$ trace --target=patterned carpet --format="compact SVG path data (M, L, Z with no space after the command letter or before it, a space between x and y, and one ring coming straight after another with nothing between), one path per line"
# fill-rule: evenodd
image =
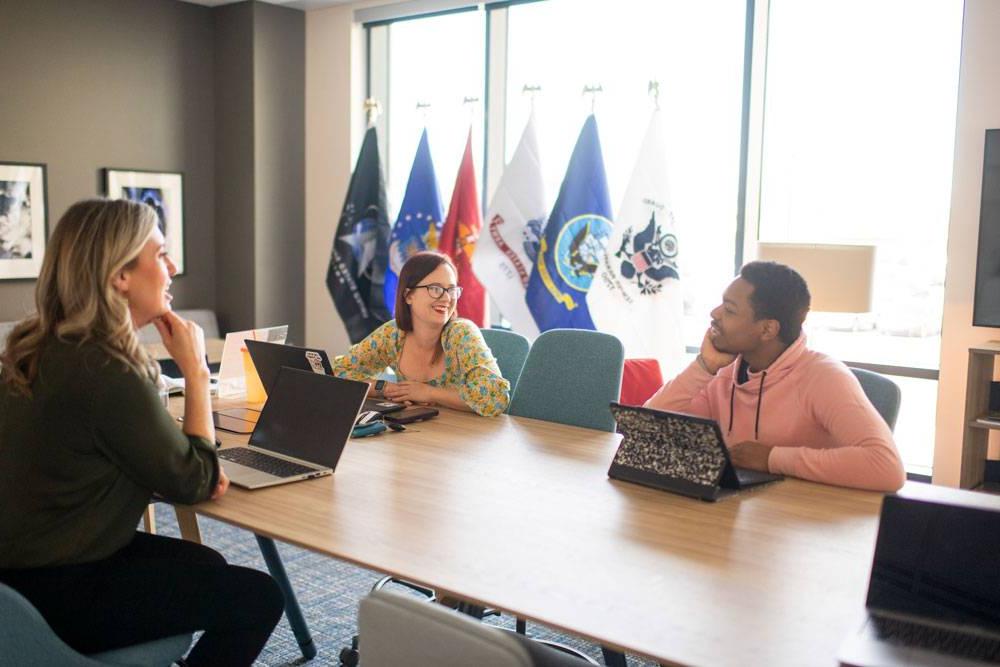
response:
M378 573L316 554L288 545L278 543L278 548L318 650L318 655L311 661L305 662L287 621L281 621L255 664L259 667L274 667L294 665L308 665L312 667L338 666L341 647L347 646L356 631L356 611L359 600L367 594L380 577ZM255 539L250 533L228 525L201 517L199 521L204 543L222 553L230 563L266 570ZM543 626L529 624L528 632L531 636L568 645L589 655L602 664L600 648L594 644L549 630ZM156 507L157 532L162 535L180 537L172 508L159 503ZM515 620L509 617L487 619L491 624L512 628ZM652 666L656 664L628 656L629 666Z

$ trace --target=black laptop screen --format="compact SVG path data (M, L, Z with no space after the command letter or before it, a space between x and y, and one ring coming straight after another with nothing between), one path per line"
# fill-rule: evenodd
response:
M332 369L326 352L322 350L258 341L247 340L245 343L265 391L269 396L272 392L281 367L288 367L323 374L332 374Z
M899 613L1000 632L1000 512L891 496L884 499L867 603L870 610Z
M273 388L268 397L249 442L252 446L317 464L335 468L359 412L368 388L366 383L353 381L284 367L280 369Z

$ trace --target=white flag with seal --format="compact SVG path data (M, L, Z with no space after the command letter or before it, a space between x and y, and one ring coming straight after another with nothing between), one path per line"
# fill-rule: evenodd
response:
M526 289L538 250L539 240L547 214L533 113L528 121L512 158L505 170L487 211L473 261L474 272L496 303L504 317L510 321L513 330L532 340L539 335L538 327L525 301Z
M653 112L609 242L604 251L587 297L587 304L597 330L615 335L623 342L626 358L657 358L665 378L671 378L683 365L684 346L682 335L683 302L678 267L678 240L669 191L665 138L660 111Z

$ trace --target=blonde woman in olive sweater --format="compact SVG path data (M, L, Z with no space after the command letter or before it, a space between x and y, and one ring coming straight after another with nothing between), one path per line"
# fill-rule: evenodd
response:
M274 582L264 573L228 565L218 553L204 546L136 531L137 523L154 492L179 503L194 503L223 495L229 484L216 458L202 330L171 312L169 286L176 269L166 252L154 209L129 201L90 200L77 203L64 214L50 238L36 290L37 312L11 331L0 361L0 580L25 596L66 643L82 653L99 652L187 632L205 631L186 659L189 665L251 665L283 611L282 595ZM152 321L186 379L184 432L160 404L155 383L158 371L139 346L136 330Z

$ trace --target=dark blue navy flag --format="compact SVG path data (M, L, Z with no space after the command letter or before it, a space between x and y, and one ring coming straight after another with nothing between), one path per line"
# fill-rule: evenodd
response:
M405 261L415 253L425 250L437 250L444 213L428 142L427 130L424 129L416 152L397 220L392 229L389 248L389 256L384 289L385 301L391 314L394 310L398 275Z
M591 114L585 122L571 157L565 178L541 239L538 254L526 291L526 302L541 332L555 328L595 329L587 306L586 296L612 231L612 215L602 154L595 117Z
M351 181L335 235L326 283L338 311L345 324L352 344L360 341L391 317L384 300L384 287L390 230L386 209L386 196L379 159L376 130L370 127L366 133Z

